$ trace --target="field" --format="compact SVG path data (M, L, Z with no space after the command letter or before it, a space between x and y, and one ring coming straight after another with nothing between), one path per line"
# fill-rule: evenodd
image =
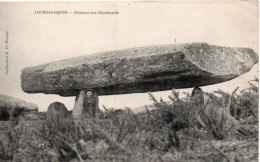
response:
M1 121L0 125L1 129L0 136L0 161L81 161L186 161L258 161L258 85L256 85L252 81L249 88L241 91L237 89L231 94L219 90L213 93L207 94L212 99L204 105L200 105L187 94L185 98L179 98L179 92L172 89L172 94L170 97L171 103L162 100L158 101L150 94L150 98L154 101L154 105L157 109L137 114L133 113L130 109L118 110L106 110L99 119L88 118L74 123L71 118L54 118L51 120L44 119L44 114L41 114L41 118L27 119L20 120L18 123L14 121ZM254 82L258 84L258 78Z

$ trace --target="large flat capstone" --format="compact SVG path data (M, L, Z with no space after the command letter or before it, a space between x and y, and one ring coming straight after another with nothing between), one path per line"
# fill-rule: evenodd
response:
M23 91L30 93L35 93L58 94L62 96L76 96L80 89L93 89L100 95L124 94L131 93L137 93L167 90L174 88L188 88L198 86L202 86L214 84L230 80L239 76L249 71L258 61L258 56L252 49L246 48L234 48L211 45L204 43L189 43L185 44L176 44L152 46L127 49L100 53L52 62L47 64L26 68L22 70L21 81Z

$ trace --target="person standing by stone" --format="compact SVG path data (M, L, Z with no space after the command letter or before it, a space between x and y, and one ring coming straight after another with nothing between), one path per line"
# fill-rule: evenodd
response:
M80 91L77 97L76 96L76 101L72 114L74 119L78 119L79 120L86 117L92 117L96 118L99 112L98 103L99 103L98 96L96 92L92 90L80 90Z
M85 117L86 114L87 116L90 115L90 116L95 118L97 117L98 107L98 97L97 93L90 90L86 90L85 93L86 94L83 101L83 108L82 113Z

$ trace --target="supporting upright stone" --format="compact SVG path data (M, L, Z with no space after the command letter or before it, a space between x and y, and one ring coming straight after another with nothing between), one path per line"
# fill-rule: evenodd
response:
M83 106L83 102L85 97L85 92L84 90L80 90L80 92L78 96L77 96L75 100L75 104L73 109L72 114L74 120L80 120L81 118Z
M201 88L197 87L195 87L192 92L191 97L192 102L196 103L197 105L204 106L204 94Z

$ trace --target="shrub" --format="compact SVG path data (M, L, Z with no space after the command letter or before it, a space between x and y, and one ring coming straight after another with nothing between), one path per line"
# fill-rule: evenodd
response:
M218 140L221 140L229 137L235 133L238 126L238 121L227 111L225 107L219 107L211 105L207 107L201 116L203 117L201 117L203 124L202 123L203 128L213 135L214 138Z
M10 121L9 122L9 129L6 134L2 134L2 137L0 141L0 159L4 160L8 160L9 161L13 160L17 157L18 153L20 138L23 132L23 127L21 127L18 129L13 129L13 128Z
M37 134L48 141L51 149L57 150L58 155L58 159L62 161L70 160L75 158L84 159L91 159L99 153L108 149L122 151L129 155L130 151L126 147L127 144L129 144L136 130L138 123L137 116L128 109L123 112L122 116L112 115L111 120L107 119L102 120L93 118L90 117L77 122L76 121L77 125L75 125L71 118L67 119L59 118L45 124L43 128L37 130ZM113 124L113 120L117 120L117 124Z
M137 114L135 114L128 108L121 110L107 109L99 119L88 117L74 123L72 118L59 117L51 118L42 122L40 126L36 125L36 129L31 134L26 130L22 129L22 126L15 129L11 128L8 132L12 132L7 137L11 144L7 145L0 141L0 160L15 160L27 156L37 161L41 161L44 157L48 161L69 161L75 159L82 161L87 160L114 161L112 160L125 161L162 161L166 159L170 161L178 160L182 161L197 160L208 160L208 158L219 161L224 160L236 159L238 155L226 156L230 154L218 143L228 142L236 144L233 139L241 136L232 136L242 134L247 138L258 134L257 130L252 128L258 125L258 87L252 84L250 88L239 93L235 90L231 95L220 90L208 94L212 99L205 105L193 98L188 93L184 98L180 98L180 93L172 89L172 93L169 97L170 101L165 103L162 99L158 100L150 93L149 95L156 109ZM23 144L20 135L28 136L38 144L31 142ZM26 144L26 151L18 153L21 149L25 148ZM45 119L46 114L41 114L42 118ZM29 124L28 120L23 122ZM37 139L32 137L37 135ZM19 127L21 121L18 124ZM31 122L36 123L36 121Z

